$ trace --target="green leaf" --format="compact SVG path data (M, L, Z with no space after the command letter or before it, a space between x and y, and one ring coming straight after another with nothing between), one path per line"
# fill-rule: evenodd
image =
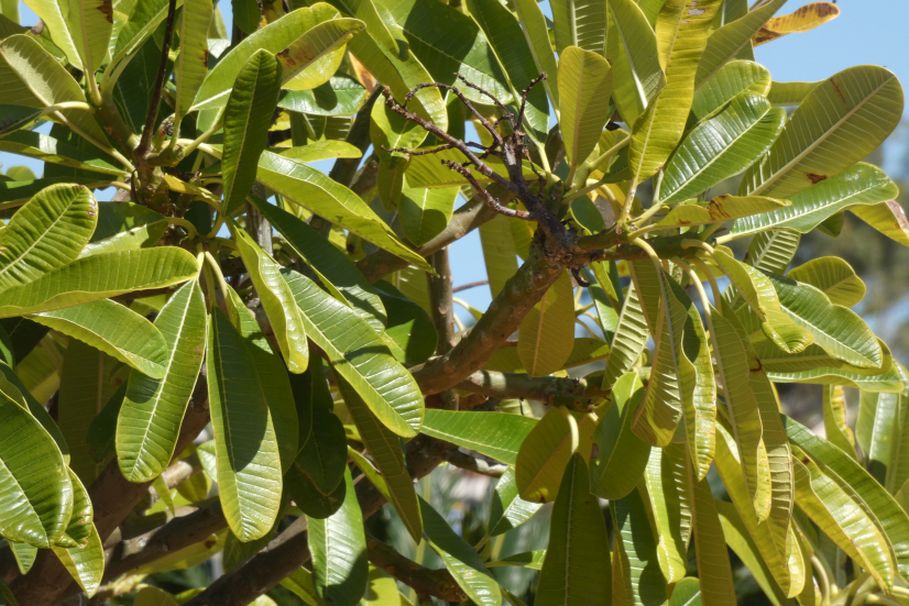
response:
M283 109L319 116L350 116L354 114L361 108L367 97L367 92L357 81L345 76L336 76L331 78L329 82L311 90L297 91L290 91L282 97L277 105Z
M289 370L295 373L300 373L306 370L309 359L306 328L300 311L294 300L294 296L281 273L281 266L256 244L246 231L233 226L232 231L239 252L274 332L280 350Z
M55 441L27 409L14 400L4 391L0 391L0 480L0 535L10 540L22 542L39 547L48 547L64 534L73 509L73 490L67 466Z
M43 189L17 211L0 232L0 288L9 288L35 280L48 272L63 266L77 257L94 232L98 217L98 205L88 188L78 185L58 184Z
M866 291L865 284L850 265L842 258L830 256L823 256L811 260L790 270L787 277L800 282L806 283L821 290L830 300L833 304L851 307L860 302L864 296Z
M687 577L676 583L667 606L701 606L702 600L699 579L691 577Z
M101 583L103 577L105 560L103 544L96 528L92 525L90 534L87 542L84 546L64 547L52 546L53 552L80 587L89 596L94 595Z
M610 32L607 38L607 56L613 67L613 98L619 112L626 124L633 125L648 106L652 98L665 82L662 68L660 64L655 33L640 5L632 0L609 0Z
M846 400L845 391L842 386L823 386L823 408L825 435L829 441L851 456L856 456L856 440L852 429L848 424L846 418ZM860 405L859 416L861 417L863 409Z
M228 100L224 117L224 137L222 163L224 199L222 212L226 215L234 214L241 206L255 179L257 162L268 141L268 133L280 88L281 68L273 54L265 50L258 50L249 59L238 73Z
M774 530L774 521L769 517L765 520L759 522L753 501L741 470L742 466L740 451L730 435L721 425L718 429L716 467L735 508L741 532L760 556L760 560L769 572L774 584L784 594L796 595L801 591L805 578L804 562L793 554L789 548L795 538L790 527L782 544L778 542L779 536ZM723 516L729 518L730 512L726 511ZM788 492L792 493L791 483Z
M422 395L413 377L388 351L378 336L360 316L322 290L311 280L295 272L287 272L285 276L290 289L300 308L307 335L322 351L335 370L363 400L372 412L393 432L404 437L414 437L422 425L424 410Z
M425 500L419 499L424 523L424 531L431 545L442 560L455 581L473 603L482 606L500 606L502 602L502 590L498 582L484 565L474 548L453 530L441 515Z
M859 205L876 205L896 197L899 191L891 179L880 169L869 164L859 163L830 178L814 175L818 179L816 183L792 196L790 205L764 214L738 219L730 227L730 231L735 237L759 232L771 228L784 228L806 233L815 229L826 220L842 210Z
M747 486L758 520L763 521L769 514L771 502L771 486L768 456L762 437L763 432L758 402L750 384L750 370L749 359L745 345L733 321L721 315L715 308L711 308L709 318L710 333L713 341L718 382L723 386L724 403L740 457Z
M123 305L107 299L103 299L72 307L30 315L31 320L82 341L126 364L149 377L160 379L165 374L166 343L159 330L142 316Z
M113 29L113 37L115 41L110 50L111 60L106 69L102 83L102 89L114 80L134 57L145 43L154 33L165 19L168 13L168 0L147 0L143 2L136 2L127 18L122 23L118 17ZM183 2L178 0L178 6ZM206 28L206 38L208 33Z
M557 68L546 19L543 13L535 0L516 0L514 7L523 30L525 39L530 50L530 54L536 67L536 72L547 74L543 83L553 107L558 105L559 100L557 85Z
M52 55L31 35L18 34L4 38L0 43L0 81L7 83L4 93L4 104L40 110L64 102L87 102L81 87L60 62ZM88 135L95 141L105 142L106 138L91 112L76 108L60 110L52 115L82 136Z
M604 388L611 389L615 381L623 374L635 366L643 353L650 335L637 290L632 282L627 290L612 340L602 384Z
M848 308L833 304L825 294L813 286L788 279L769 275L771 281L786 312L812 335L815 343L830 355L860 368L881 368L884 360L882 349L876 338L862 318Z
M649 516L649 512L638 491L633 491L625 497L612 502L611 508L616 537L613 559L613 603L642 605L651 604L662 604L668 595L667 585L657 561L656 548L656 540Z
M180 42L179 49L174 65L174 76L176 87L174 106L174 129L178 132L183 117L188 113L200 86L208 71L208 32L212 20L213 8L211 0L184 1L178 29Z
M307 67L344 45L354 33L362 29L363 25L359 20L336 17L338 11L323 3L312 6L299 8L288 13L248 36L230 50L205 77L195 97L192 110L219 108L225 104L234 82L243 67L255 52L262 49L281 57L283 81L287 81ZM326 74L325 81L333 74Z
M516 247L508 218L498 215L479 226L479 235L483 253L483 258L490 289L491 296L495 297L502 289L508 280L516 273L518 268Z
M460 411L451 411L435 409L427 409L421 432L425 434L477 452L510 465L515 463L522 443L538 422L531 418L509 413Z
M492 51L503 68L511 84L512 90L523 91L539 73L534 64L532 52L524 36L516 16L505 6L496 0L468 0L469 12L485 34ZM544 85L539 85L528 91L525 115L531 132L538 140L544 140L549 129L547 100Z
M687 200L676 205L654 225L673 229L699 225L719 224L741 217L768 212L788 205L788 202L760 196L737 196L726 194L721 194L706 202L701 202L697 200Z
M611 604L611 567L608 536L603 515L597 498L590 493L587 467L580 455L574 455L566 469L553 510L551 522L552 529L536 592L535 604L539 606L550 606L572 604Z
M899 122L903 107L903 93L897 78L884 68L873 66L859 66L842 71L812 89L791 117L783 132L768 152L766 159L754 165L743 179L742 188L745 192L783 198L787 198L824 178L831 177L848 168L877 148Z
M529 519L541 508L542 504L525 501L519 497L514 467L510 465L497 482L493 493L489 516L488 531L491 536L496 536L518 527Z
M550 3L553 20L553 32L557 51L561 57L569 46L573 46L602 55L605 51L606 33L606 0L554 0Z
M70 468L69 475L73 491L73 510L65 532L55 543L57 546L72 547L84 547L88 542L93 529L93 506L88 492L78 476Z
M459 188L410 188L405 185L398 206L400 224L406 237L416 245L421 246L428 242L447 226L454 208L454 204L459 192Z
M560 104L560 115L559 122L568 162L572 168L581 165L593 151L597 143L610 114L609 102L612 77L611 66L601 54L570 45L561 52L558 70L558 84Z
M648 461L643 474L643 484L649 497L651 513L653 517L657 540L657 558L664 576L669 583L675 583L684 577L686 568L688 545L692 533L693 499L692 490L689 486L687 452L679 445L670 445L665 448L652 447Z
M130 481L139 482L149 481L164 471L173 457L182 422L202 364L207 338L204 300L198 281L186 283L170 297L155 319L155 325L164 337L167 353L164 365L164 374L159 380L135 371L130 373L125 397L117 419L116 438L117 458L121 473Z
M893 556L886 537L871 515L864 511L860 504L853 500L845 489L820 470L815 462L808 459L806 464L799 460L794 462L798 506L833 542L858 564L883 588L892 588L897 572Z
M387 320L387 314L381 298L359 269L346 254L333 245L314 228L294 215L275 206L256 200L255 204L259 210L284 238L294 252L309 266L314 269L326 287L330 284L343 294L344 298L352 305L375 317L383 323Z
M691 303L681 300L670 285L671 278L660 268L655 266L649 258L631 263L632 280L641 296L641 303L655 343L651 371L643 402L637 410L633 425L634 431L649 444L664 446L671 441L682 415L683 401L691 398L693 387L694 369L688 360L684 358L681 350L685 323L688 316L686 308Z
M763 231L755 235L751 242L745 261L752 266L764 272L783 274L794 257L799 245L801 237L797 231L783 229Z
M511 95L483 33L472 19L459 10L444 3L415 0L384 0L376 2L385 10L388 27L399 30L403 42L427 69L433 80L453 85L457 75L481 87L503 102L510 102ZM489 104L490 100L478 92L467 87L462 87L465 95L475 102ZM437 27L443 22L446 27Z
M356 606L367 589L368 566L366 555L366 541L362 514L349 470L344 471L344 480L346 487L344 500L340 509L326 519L308 518L308 546L313 559L313 569L316 591L320 598L331 604L342 606Z
M693 114L700 119L709 117L739 95L750 94L761 96L766 96L771 87L771 74L763 65L750 61L733 61L725 65L712 76L696 88L692 109Z
M888 476L892 476L897 463L896 456L901 445L898 433L900 429L902 412L901 393L877 393L861 392L858 416L855 425L855 435L862 452L865 456L865 467L880 484L890 486L893 482L887 482ZM898 490L901 486L896 486L891 492ZM828 440L833 441L828 435Z
M271 412L265 390L266 384L254 352L257 346L250 342L251 334L249 321L239 331L218 308L210 316L208 355L206 360L209 398L217 458L217 480L221 505L231 531L242 541L248 542L264 536L274 525L281 504L282 488L282 465L274 416Z
M98 254L76 260L69 264L49 272L29 283L9 288L0 292L0 318L59 309L130 292L166 287L183 282L194 277L198 271L196 259L185 250L174 247L158 247L156 248Z
M124 176L124 169L117 166L112 158L92 147L85 147L41 133L34 131L25 130L7 133L0 140L0 150L16 154L28 156L44 162L112 176Z
M379 471L387 488L376 486L394 506L411 537L419 544L423 533L423 521L421 509L411 476L408 471L400 438L386 427L370 410L359 395L345 383L341 381L339 388L362 441Z
M727 248L719 247L714 251L713 259L721 270L726 274L736 291L748 304L757 318L765 335L778 347L788 353L797 353L803 351L813 340L812 335L785 312L772 281L764 274L745 263L739 262Z
M573 291L570 277L567 272L563 272L542 298L523 319L520 325L517 348L518 356L530 376L546 375L561 369L571 353L574 339L574 329L575 319Z
M650 445L637 436L632 429L632 423L637 410L643 401L644 387L636 373L625 373L612 385L613 404L607 409L596 430L595 441L598 451L598 463L592 470L593 480L592 485L594 493L603 498L612 500L622 498L631 492L640 481L650 453Z
M734 20L725 24L711 34L698 67L696 80L699 86L713 77L719 72L741 57L744 51L750 54L752 46L752 38L774 13L784 4L786 0L770 0Z
M661 168L680 140L693 102L695 74L700 57L706 45L709 26L717 10L722 3L716 0L669 0L662 8L655 28L661 57L666 66L666 83L644 113L634 125L629 152L629 162L634 181L638 183L654 174Z
M521 498L531 502L545 502L555 500L563 474L571 456L578 449L580 436L577 422L571 412L562 407L551 407L542 417L523 441L516 460L516 480Z
M386 223L355 193L306 164L266 151L259 158L257 178L262 184L294 202L303 206L332 223L339 224L361 238L378 246L426 271L430 271L429 266L421 256L406 246Z
M909 220L899 202L895 200L889 200L883 203L870 206L856 206L849 209L855 215L870 226L879 232L904 246L909 246Z
M744 170L766 151L778 135L785 119L785 110L773 107L764 97L748 94L743 94L733 99L727 108L714 117L699 124L681 142L667 163L659 191L661 202L668 203L691 197Z
M786 417L782 420L790 440L811 457L812 461L828 476L835 481L870 515L885 534L887 544L892 548L900 575L904 577L909 573L909 517L892 495L880 484L855 460L836 446L816 436L805 427L793 419Z
M708 606L737 603L732 570L716 505L707 479L696 480L693 469L689 466L690 474L688 478L692 497L693 531L695 542L696 561L700 579L700 602Z
M111 0L27 0L26 5L42 20L49 31L54 44L63 51L70 63L93 78L95 70L103 63L112 29L113 9Z

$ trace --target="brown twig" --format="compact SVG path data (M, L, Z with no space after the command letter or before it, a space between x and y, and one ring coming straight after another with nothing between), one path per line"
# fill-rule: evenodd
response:
M392 548L374 537L367 536L367 550L369 559L377 566L381 567L392 576L415 590L421 602L426 600L431 596L447 602L462 602L468 598L460 588L447 570L434 570L426 568L400 554Z
M138 165L142 165L147 162L151 140L161 103L166 75L169 52L175 26L176 8L177 0L169 0L161 57L155 81L151 93L150 102L146 119L139 143L135 149L135 157Z

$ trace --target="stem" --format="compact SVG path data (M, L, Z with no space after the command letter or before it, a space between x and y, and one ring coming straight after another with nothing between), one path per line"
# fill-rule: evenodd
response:
M135 157L144 161L148 155L150 144L162 98L169 52L175 26L176 0L169 0L163 44L160 63L152 91L146 122L138 145L135 150Z

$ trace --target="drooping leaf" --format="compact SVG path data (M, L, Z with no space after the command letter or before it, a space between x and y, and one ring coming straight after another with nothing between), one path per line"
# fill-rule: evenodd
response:
M75 259L89 240L94 231L98 218L98 205L88 188L82 186L60 184L43 189L17 211L0 232L0 288L8 288L35 280L50 271L58 268Z
M55 310L130 292L166 287L183 282L195 276L198 270L196 259L184 249L173 247L158 247L100 254L79 259L45 274L32 282L3 290L0 294L0 318Z
M643 401L644 387L639 377L634 373L625 373L611 387L613 403L606 411L595 433L595 441L598 451L598 462L592 471L593 478L592 486L594 491L598 496L612 500L625 497L641 480L642 473L647 463L650 451L650 445L640 438L632 429L632 423L637 409Z
M883 68L872 66L859 66L842 71L812 89L792 115L782 133L768 152L766 158L755 164L743 179L742 190L748 193L787 198L824 178L831 177L858 162L879 146L899 122L903 107L903 93L896 76Z
M693 522L694 497L689 483L687 453L678 445L670 445L665 448L652 447L648 461L643 474L643 485L649 498L651 513L653 517L657 541L657 558L664 576L668 582L674 583L682 579L686 571L688 543L691 537Z
M53 552L77 583L84 593L90 596L94 595L101 583L103 577L105 560L103 545L97 530L92 523L90 535L85 546L65 547L52 546Z
M331 222L341 225L363 239L400 257L429 272L429 266L423 258L405 245L388 225L357 195L317 170L301 162L266 151L260 156L257 178L264 185Z
M580 439L577 421L567 408L553 407L548 410L523 441L516 460L516 481L521 498L533 502L548 502L556 498L565 468L572 455L578 448Z
M281 271L281 266L259 246L245 230L236 227L231 230L239 252L274 332L280 350L289 370L295 373L301 373L306 369L309 359L309 354L305 324L293 295Z
M526 501L519 496L516 480L514 467L510 466L496 483L492 498L488 528L489 533L494 536L504 533L519 526L528 520L541 508L541 504Z
M256 177L256 164L268 141L268 130L277 101L277 96L280 89L281 68L273 54L261 49L253 54L240 70L233 84L226 106L223 129L224 133L222 164L224 199L222 212L229 216L240 208Z
M363 400L372 412L393 432L404 437L413 437L420 429L424 415L423 397L414 379L401 364L394 359L377 335L364 320L349 308L334 299L309 279L294 271L283 274L300 309L308 337L321 349L335 370Z
M253 350L257 346L249 342L252 333L239 331L220 310L215 309L210 318L207 370L209 398L217 457L217 478L220 502L231 531L242 541L247 542L261 537L271 530L281 504L283 474L275 421L266 398L264 377L260 375Z
M164 471L173 456L182 421L200 370L207 340L204 302L198 282L192 281L185 284L173 294L155 319L155 325L164 337L167 349L163 376L157 380L135 371L130 373L125 397L117 419L116 440L117 460L124 477L132 481L149 481Z
M554 0L551 4L553 23L553 35L557 52L562 56L568 47L573 46L602 55L605 51L605 45L607 32L606 19L606 0Z
M837 17L841 11L835 2L814 2L800 7L792 13L769 19L754 36L755 45L762 44L788 34L809 31Z
M380 473L383 486L377 486L394 506L410 535L418 543L423 535L423 521L420 504L414 487L413 480L408 471L400 437L387 428L370 410L362 399L350 386L342 382L340 389L363 443Z
M341 606L356 606L367 589L368 566L366 558L366 540L363 524L363 518L349 470L345 470L344 477L346 488L344 500L340 509L326 519L308 518L308 545L313 558L313 568L316 592L325 602Z
M570 278L567 272L563 272L542 298L524 318L520 324L517 349L518 355L524 367L531 376L545 375L561 369L571 352L573 343L575 318L573 291Z
M557 85L557 68L545 16L535 0L516 0L515 9L524 32L524 36L530 50L537 72L546 74L546 78L543 83L553 105L558 106L559 99Z
M420 503L424 524L424 532L432 547L442 560L455 581L472 602L480 606L499 606L503 603L502 590L499 584L486 567L473 547L454 531L445 520L429 503L421 499Z
M612 558L612 596L614 604L662 604L668 595L667 584L658 564L656 550L656 539L646 506L639 493L636 489L623 498L612 502L611 507L613 520L616 531L615 549Z
M460 411L451 411L435 409L427 409L421 433L470 449L513 466L516 461L521 444L537 423L533 418L507 413Z
M73 509L73 490L67 467L59 448L52 438L29 411L2 391L0 395L0 432L4 438L0 442L0 520L0 535L7 539L26 543L39 547L49 547L64 533Z
M619 112L627 124L633 125L648 106L652 98L664 83L663 71L660 65L655 33L639 3L629 0L609 0L608 5L610 20L607 41L607 55L613 67L613 98Z
M627 291L613 336L602 384L604 388L611 389L615 381L623 374L634 367L644 351L649 337L647 322L642 308L637 290L632 282Z
M552 514L552 530L536 593L536 604L547 606L581 603L595 605L605 605L611 603L611 567L605 521L597 499L590 493L587 467L581 455L573 455L565 471Z
M693 531L697 566L700 580L700 602L706 606L736 603L736 595L731 564L725 544L722 528L713 496L707 479L696 480L692 468L691 473L689 480L692 497Z
M612 75L611 67L602 54L573 46L569 46L561 51L558 70L558 79L560 119L560 126L566 154L571 167L576 167L585 161L595 148L601 133L609 117L609 103Z
M180 41L178 54L174 64L174 76L176 87L174 114L174 127L178 132L183 117L187 114L208 71L208 34L213 12L212 0L197 0L184 3L178 29Z

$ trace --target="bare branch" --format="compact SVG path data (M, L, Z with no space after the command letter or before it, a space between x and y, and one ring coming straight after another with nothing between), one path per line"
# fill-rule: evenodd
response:
M367 536L367 549L369 560L403 583L413 588L422 602L433 596L446 602L462 602L468 598L460 588L447 570L434 570L426 568L400 554L391 547L372 536Z
M508 467L507 465L491 463L482 458L477 457L461 451L457 449L453 449L446 455L445 460L449 463L461 469L489 477L498 478L504 474Z
M475 393L480 393L497 398L521 398L541 401L548 404L564 405L574 408L590 408L595 402L609 396L607 392L594 385L589 385L585 379L564 377L531 377L527 375L486 370L480 370L472 373L457 384L456 388Z

